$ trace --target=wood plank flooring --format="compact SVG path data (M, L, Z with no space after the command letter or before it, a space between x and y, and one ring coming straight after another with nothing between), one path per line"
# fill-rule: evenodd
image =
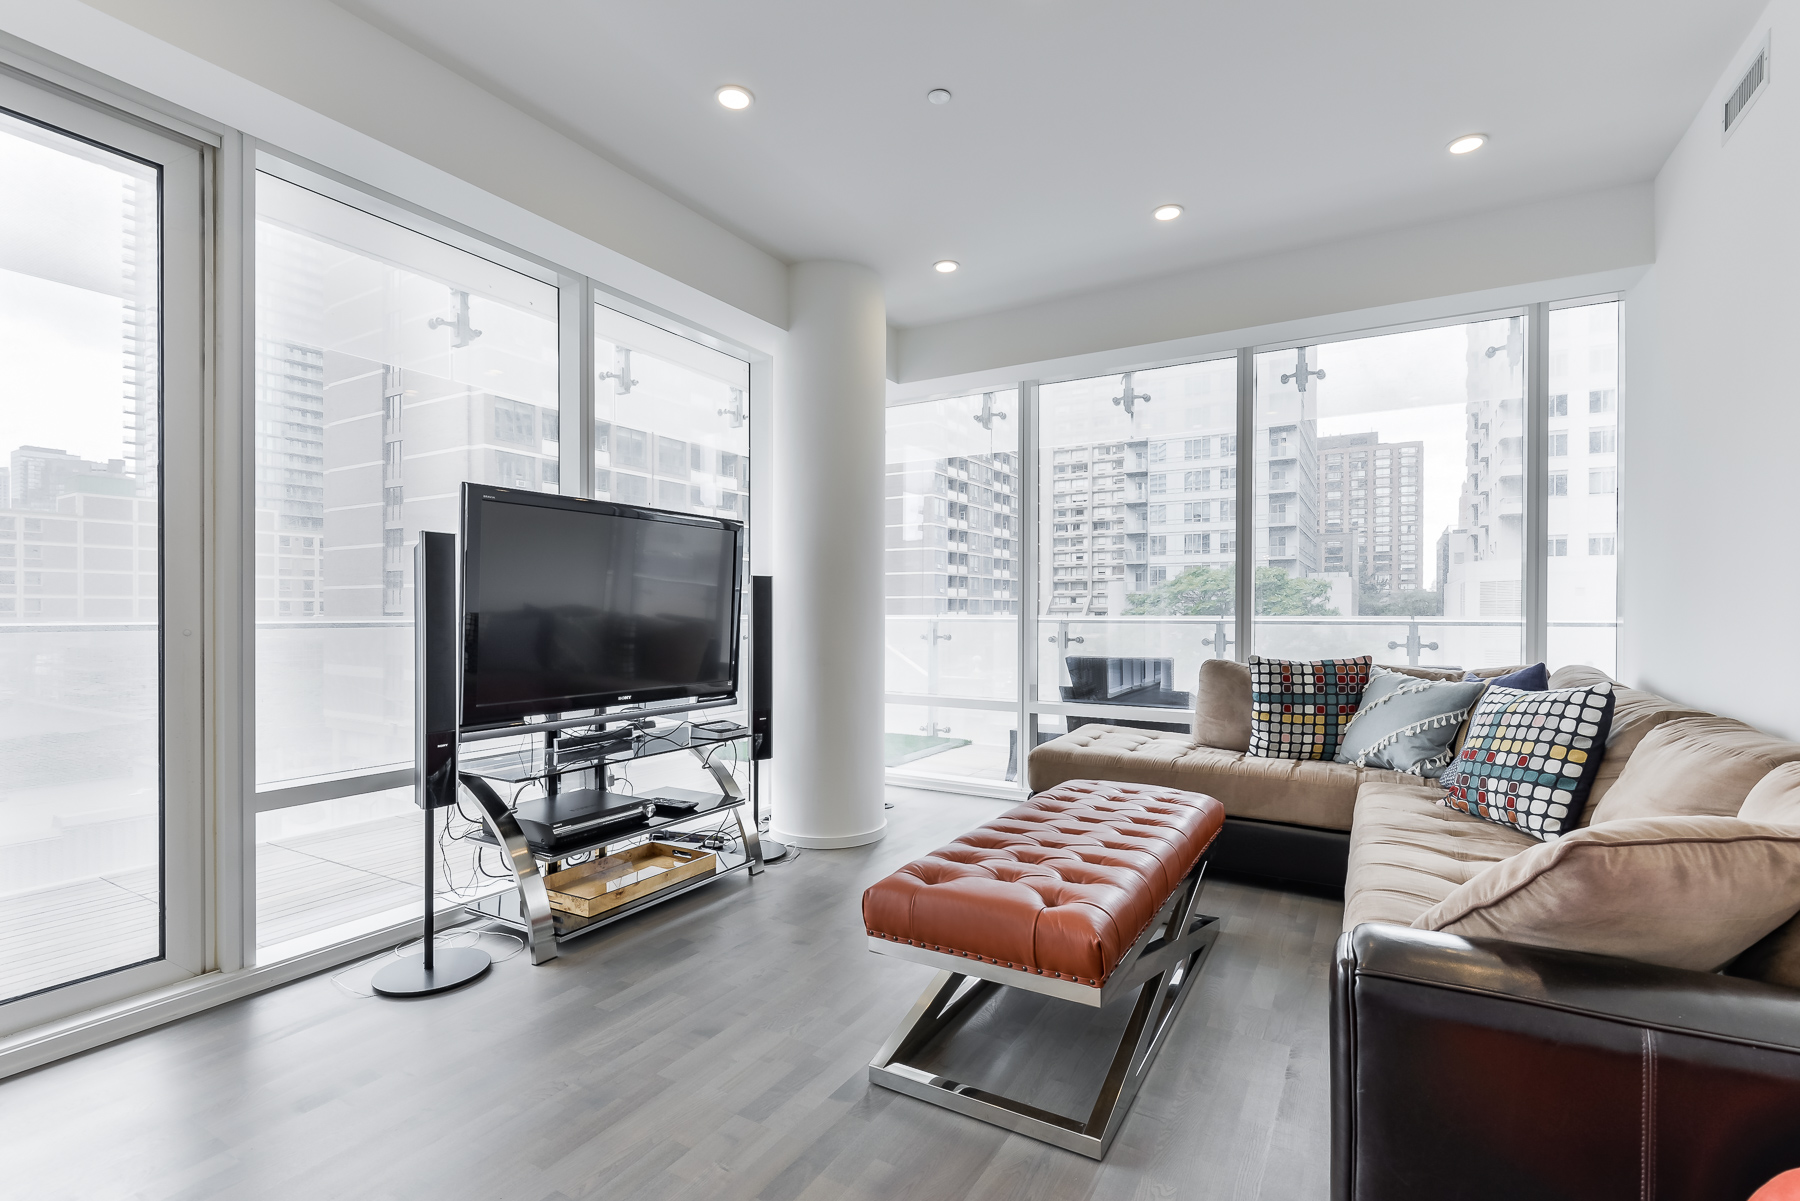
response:
M1223 918L1221 939L1107 1159L1100 1164L868 1084L866 1062L931 977L929 970L866 951L857 900L868 883L1005 807L949 794L894 791L888 839L865 849L807 853L754 879L739 874L566 947L563 959L537 969L515 956L463 991L410 1003L357 997L378 963L294 984L0 1083L0 1138L8 1197L51 1199L300 1199L782 1201L993 1199L1260 1198L1301 1201L1327 1196L1327 969L1342 910L1335 902L1224 881L1209 883L1202 908Z

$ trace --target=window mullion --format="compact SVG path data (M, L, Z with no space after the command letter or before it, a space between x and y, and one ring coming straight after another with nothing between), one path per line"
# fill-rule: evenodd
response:
M1254 532L1255 440L1255 350L1246 346L1237 351L1237 376L1236 496L1237 500L1236 524L1235 593L1236 641L1234 657L1241 662L1247 661L1254 636L1252 616L1255 592L1254 570L1255 554Z
M594 392L596 385L594 362L593 311L593 282L585 277L563 276L559 282L559 414L562 427L559 439L560 491L566 495L589 497L593 496L594 432Z
M1548 563L1548 521L1549 319L1547 303L1532 304L1527 311L1527 361L1525 431L1525 540L1523 570L1524 661L1529 664L1547 659Z
M1039 461L1039 387L1037 381L1022 381L1019 385L1019 469L1016 476L1019 520L1017 587L1018 605L1018 695L1019 785L1028 788L1026 766L1030 752L1035 749L1038 720L1035 704L1038 698L1037 674L1039 622L1039 516L1037 500Z

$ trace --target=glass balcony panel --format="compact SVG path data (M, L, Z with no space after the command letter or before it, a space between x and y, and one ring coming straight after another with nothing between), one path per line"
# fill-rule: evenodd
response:
M892 778L999 787L1022 782L1018 764L1015 710L981 710L942 705L890 704L886 706L885 765Z
M256 815L257 962L270 963L418 917L423 883L421 845L423 813L414 805L412 788L406 787L264 812ZM467 837L477 827L453 808L438 811L437 894L441 907L506 887L501 852Z

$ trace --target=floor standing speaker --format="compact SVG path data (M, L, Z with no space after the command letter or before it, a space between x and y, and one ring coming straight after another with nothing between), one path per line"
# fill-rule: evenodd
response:
M771 604L772 576L753 576L752 601L752 685L751 708L752 760L766 760L772 756L772 686L771 657L772 609Z
M752 578L751 716L753 821L761 822L760 787L761 762L772 757L772 576L759 575ZM765 862L781 859L788 854L787 846L765 838L761 841Z
M457 796L458 688L461 673L456 538L448 533L422 532L414 556L415 694L415 800L424 812L424 932L421 955L400 957L377 972L370 985L378 995L418 996L447 991L477 978L489 968L492 959L480 948L435 948L435 810L455 804Z

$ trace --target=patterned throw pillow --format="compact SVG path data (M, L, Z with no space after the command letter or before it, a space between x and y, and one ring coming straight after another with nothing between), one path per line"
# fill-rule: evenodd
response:
M1344 731L1335 760L1362 768L1380 768L1418 775L1436 775L1453 759L1453 740L1487 685L1482 681L1429 681L1375 666L1357 709Z
M1371 657L1305 662L1250 657L1252 701L1250 756L1304 760L1331 760L1336 755L1342 731L1356 711L1367 683Z
M1562 836L1579 820L1603 756L1616 701L1611 682L1538 693L1490 686L1477 704L1459 753L1438 780L1446 789L1441 805L1508 826L1548 842Z

